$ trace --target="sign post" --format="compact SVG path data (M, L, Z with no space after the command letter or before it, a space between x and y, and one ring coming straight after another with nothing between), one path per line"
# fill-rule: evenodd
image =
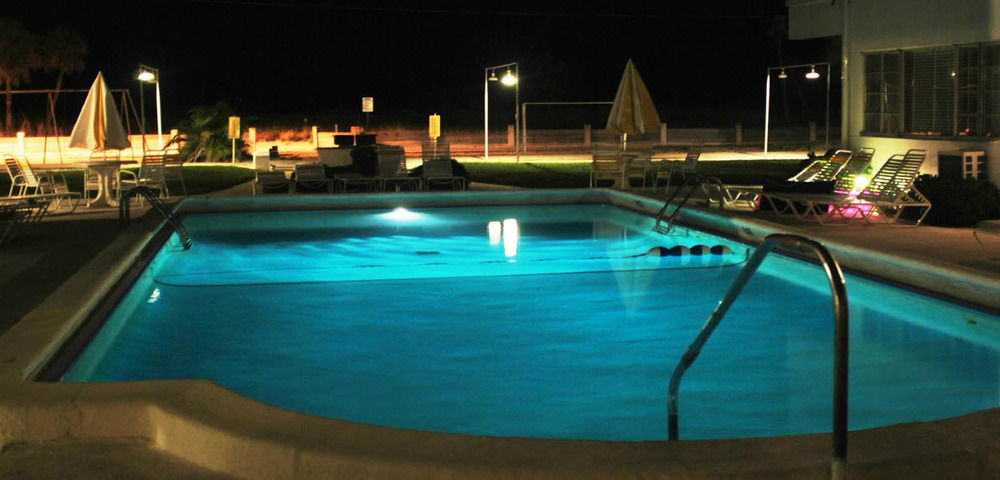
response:
M232 157L231 159L232 163L236 163L235 154L235 140L240 137L240 117L236 116L230 116L228 124L228 138L230 138L232 143L231 151L232 153Z
M374 102L373 97L362 97L362 112L366 114L365 117L366 118L365 127L366 131L369 127L369 114L374 111Z

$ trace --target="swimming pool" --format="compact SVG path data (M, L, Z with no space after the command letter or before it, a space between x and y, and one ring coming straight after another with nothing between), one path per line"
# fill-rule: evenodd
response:
M746 259L745 245L683 228L671 237L652 232L650 216L606 205L530 206L428 208L189 215L184 221L197 242L185 253L174 238L167 243L66 376L67 381L108 381L205 377L248 397L286 409L383 426L481 435L618 440L664 439L666 383L672 368ZM688 372L680 392L682 438L735 438L829 431L832 321L825 280L819 269L798 260L771 256ZM851 373L850 424L852 429L949 417L997 405L998 337L993 316L851 276ZM679 247L677 256L650 255L650 249ZM700 246L721 247L700 256Z

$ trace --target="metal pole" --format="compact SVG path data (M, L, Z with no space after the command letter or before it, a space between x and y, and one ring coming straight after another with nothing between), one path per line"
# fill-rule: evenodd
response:
M484 159L489 161L488 146L488 107L489 103L488 98L488 93L489 81L488 77L489 67L484 70Z
M768 69L766 74L765 91L765 115L764 138L764 156L766 157L768 153L769 118L770 102L770 69Z
M520 149L518 129L519 121L520 117L519 112L519 86L520 82L519 67L517 63L514 63L515 75L516 80L515 85L515 130L514 134L515 145L516 163L519 163L520 155Z
M159 76L158 71L155 71L156 79L155 86L156 100L157 122L158 144L159 149L163 151L162 130L161 103L160 92Z
M146 143L146 136L145 138L146 130L145 117L144 108L143 81L139 79L140 101L140 126L142 135L143 143L143 151L145 152L147 148Z
M826 145L826 149L830 149L830 122L829 118L830 106L830 64L827 62L826 83L826 137L825 141Z

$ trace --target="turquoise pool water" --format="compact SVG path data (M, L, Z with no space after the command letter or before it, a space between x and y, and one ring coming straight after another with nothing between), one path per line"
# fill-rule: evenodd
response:
M155 379L207 378L242 395L282 408L322 416L393 427L502 436L623 440L666 438L666 390L672 369L743 264L747 253L742 245L683 228L669 237L650 231L653 219L611 206L567 206L448 208L409 211L367 210L191 215L184 220L196 243L188 252L171 239L62 380L98 382ZM832 404L832 311L824 275L816 266L771 255L733 307L684 378L679 394L681 438L729 438L830 431ZM850 428L857 429L910 421L944 418L996 406L1000 397L1000 334L996 317L859 278L848 277L851 313ZM647 254L653 248L699 251L701 245L732 253L667 256Z

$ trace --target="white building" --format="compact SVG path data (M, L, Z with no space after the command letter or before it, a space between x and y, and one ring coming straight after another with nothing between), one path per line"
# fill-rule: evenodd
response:
M923 148L929 152L922 171L932 174L957 171L961 166L959 152L985 152L988 177L993 183L1000 183L1000 0L786 0L789 14L789 36L791 40L842 36L843 93L841 142L850 148L871 147L876 149L876 167L891 154L904 152L910 148ZM978 158L979 154L969 153L967 158Z

